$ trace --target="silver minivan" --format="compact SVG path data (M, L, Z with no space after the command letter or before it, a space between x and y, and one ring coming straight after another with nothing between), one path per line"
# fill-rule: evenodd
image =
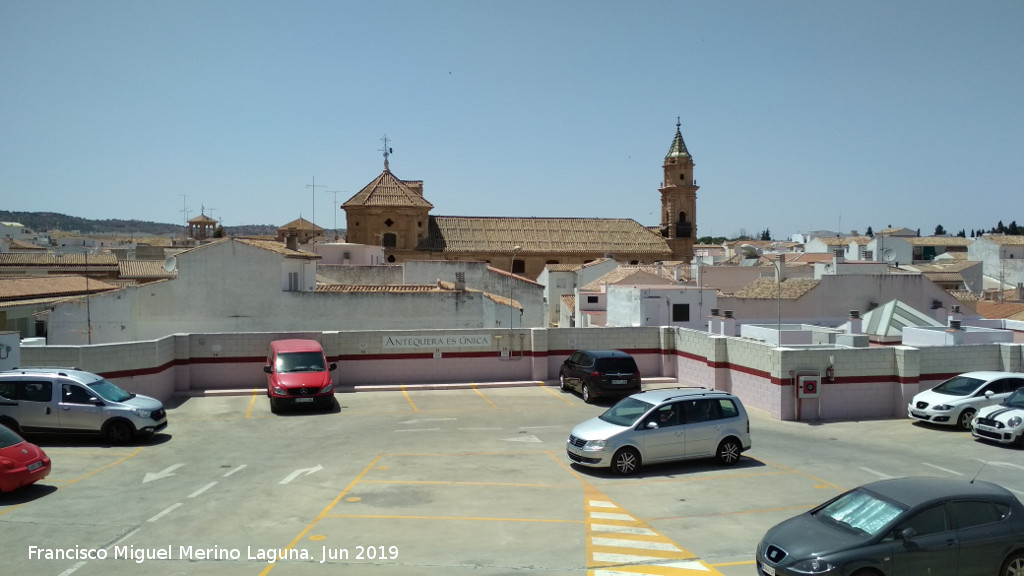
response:
M749 418L739 398L729 393L701 388L674 388L645 391L625 398L599 416L583 422L574 427L567 441L567 455L574 463L594 467L608 467L620 474L633 474L644 464L703 458L717 458L723 465L734 465L740 458L741 453L751 447Z
M101 434L115 444L127 443L138 435L152 434L167 427L166 412L161 402L154 398L127 392L99 375L71 368L20 368L0 373L0 423L16 431L27 433L72 433Z

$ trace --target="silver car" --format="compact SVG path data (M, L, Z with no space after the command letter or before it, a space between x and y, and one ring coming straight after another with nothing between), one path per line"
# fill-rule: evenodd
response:
M726 392L696 388L674 388L647 391L627 397L599 416L580 423L572 431L567 442L567 455L574 463L592 467L608 467L622 475L634 473L644 464L713 457L725 465L734 465L740 458L741 453L751 447L749 419L740 399Z
M21 368L0 373L0 423L14 430L29 433L43 433L102 434L114 444L127 443L138 435L150 435L167 427L166 412L160 400L127 392L111 382L96 374L71 368Z

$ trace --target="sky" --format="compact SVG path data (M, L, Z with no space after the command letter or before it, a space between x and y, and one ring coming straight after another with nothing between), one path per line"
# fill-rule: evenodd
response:
M342 204L383 171L383 137L388 138L390 171L401 180L422 180L433 215L631 218L645 225L658 225L663 161L679 121L698 181L697 235L734 237L768 230L776 238L817 230L866 232L896 225L932 234L938 224L954 234L1024 218L1024 3L1018 0L674 1L225 0L0 0L0 210L57 212L79 217L181 223L204 212L226 225L283 224L301 216L326 228L346 226Z

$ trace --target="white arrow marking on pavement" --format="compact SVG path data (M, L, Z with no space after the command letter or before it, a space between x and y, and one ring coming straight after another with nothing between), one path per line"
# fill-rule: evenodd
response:
M534 435L526 435L510 438L503 439L506 441L520 442L543 443L540 439Z
M184 465L180 463L168 467L162 471L154 473L146 473L142 483L147 483L151 481L165 478L173 475L174 470Z
M458 419L454 418L448 417L450 418L434 418L414 419L402 422L399 424L411 424L423 422L446 421L453 421Z
M305 475L307 476L317 472L323 470L323 466L318 464L317 466L311 468L299 469L293 472L284 479L278 483L281 484L287 484L294 480L301 475Z

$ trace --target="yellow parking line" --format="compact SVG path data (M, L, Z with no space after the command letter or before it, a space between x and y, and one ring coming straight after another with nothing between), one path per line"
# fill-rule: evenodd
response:
M483 394L482 391L477 388L477 384L473 382L472 386L474 391L479 395L489 404L490 404L492 408L497 409L499 408Z
M314 520L309 523L291 542L285 549L289 550L293 548L308 534L311 529L327 516L330 511L370 470L376 466L377 462L381 459L382 455L378 455L336 496L334 500L321 511ZM269 564L259 575L264 576L270 572L277 564Z
M406 399L412 407L414 412L420 411L409 395L404 384L402 386L402 392Z
M480 482L446 481L427 481L405 480L365 480L363 484L386 484L435 485L472 486L509 487L538 488L576 488L576 484L570 485L544 484L522 483Z
M125 461L137 455L143 448L139 446L135 451L122 457L115 461L95 469L88 473L75 479L64 481L60 480L55 481L64 483L58 489L62 489L86 479ZM0 515L2 515L24 505L24 502L10 507L0 511Z
M254 389L245 417L247 419L251 418L252 413L255 403L257 396L258 398L259 389Z
M560 391L553 390L549 387L541 383L541 388L550 394L554 395L560 399L564 402L570 405L574 405L574 403L566 398L566 394Z
M387 519L422 520L478 521L511 522L561 523L559 524L583 524L584 522L579 520L551 519L500 517L444 516L410 515L371 515L349 514L328 514L323 517L332 518Z

